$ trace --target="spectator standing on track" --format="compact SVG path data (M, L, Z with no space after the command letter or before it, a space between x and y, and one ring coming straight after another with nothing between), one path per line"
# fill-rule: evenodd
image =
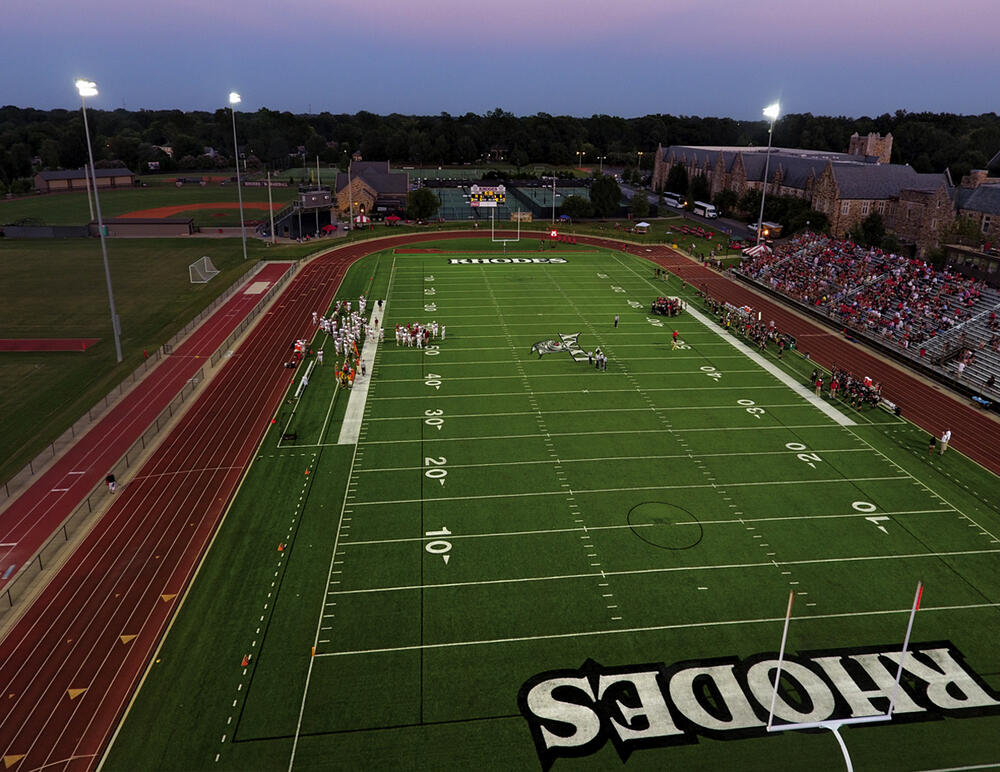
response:
M108 474L105 480L111 494L115 493L117 486L117 482L114 474Z
M947 449L949 443L952 435L951 429L946 429L942 435L941 438L940 454L943 455Z

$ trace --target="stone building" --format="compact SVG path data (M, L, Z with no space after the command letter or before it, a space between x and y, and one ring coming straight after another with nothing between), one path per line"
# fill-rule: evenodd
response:
M827 215L832 235L841 236L873 212L881 214L887 227L919 257L938 245L940 230L956 217L952 198L954 187L948 174L920 174L907 165L891 164L892 135L870 134L862 138L856 132L850 139L848 153L771 147L769 162L767 147L720 147L660 146L656 154L652 182L654 188L662 189L671 168L678 163L683 165L690 179L703 174L713 197L723 190L731 190L739 196L749 190L766 189L767 196L793 196L809 201L812 208Z
M337 210L344 214L349 214L353 210L355 215L363 213L374 219L379 219L389 215L404 212L406 207L406 200L409 189L409 177L405 171L392 171L388 161L351 161L348 173L338 173L335 185Z
M984 243L1000 244L1000 178L989 178L986 170L975 170L962 179L955 193L955 204L959 217L974 221Z

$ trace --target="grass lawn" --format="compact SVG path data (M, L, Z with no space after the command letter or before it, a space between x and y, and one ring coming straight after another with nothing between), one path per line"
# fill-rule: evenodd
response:
M256 239L248 242L250 261L244 264L240 239L113 239L108 242L109 262L118 313L121 319L124 362L117 365L100 247L98 239L0 241L0 285L3 289L3 302L0 306L0 338L96 337L102 340L85 352L0 353L0 480L8 479L143 362L143 349L151 352L166 341L262 257L296 259L314 250L306 245L265 249ZM188 265L207 253L221 273L206 284L190 284Z
M688 312L671 320L646 315L649 301L666 291L642 258L593 249L546 251L561 264L453 264L470 244L450 242L456 254L374 254L350 271L338 297L355 298L373 275L372 297L386 297L386 341L378 348L358 444L338 445L339 424L352 393L336 390L330 366L317 367L300 402L287 401L267 437L103 767L205 770L456 769L608 768L663 769L839 769L844 761L830 732L765 732L773 667L790 589L797 597L777 707L780 722L884 711L917 581L925 585L895 721L841 731L857 769L921 770L995 765L1000 683L997 479L958 454L926 457L925 433L882 411L820 410L802 386L809 362L748 352L701 314L692 295ZM394 345L393 325L433 319L447 325L447 337L422 350ZM574 358L569 345L540 357L532 345L573 335L584 352L600 347L610 358L606 373Z

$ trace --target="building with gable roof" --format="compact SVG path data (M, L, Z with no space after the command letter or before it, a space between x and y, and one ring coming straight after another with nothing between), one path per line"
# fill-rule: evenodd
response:
M82 168L75 170L45 171L37 173L34 178L34 186L35 190L42 193L75 191L86 190L89 178L89 169ZM108 188L133 187L135 181L135 175L126 168L112 168L110 169L96 169L94 178L99 189Z
M771 148L769 162L767 147L722 147L660 146L656 154L652 183L654 188L661 190L673 165L683 164L690 180L697 175L705 176L713 197L723 190L731 190L739 196L749 190L766 190L767 196L793 196L809 201L812 208L827 215L832 235L841 237L873 212L882 215L887 228L921 257L938 245L940 232L954 220L956 213L953 197L955 189L949 174L920 174L907 165L891 164L892 135L870 134L863 138L854 133L847 153L787 148ZM764 180L766 165L768 178Z
M337 173L335 185L337 208L342 214L349 214L353 210L355 214L363 214L376 219L405 211L407 195L409 191L409 178L406 171L392 171L388 161L371 161L351 160L347 173Z

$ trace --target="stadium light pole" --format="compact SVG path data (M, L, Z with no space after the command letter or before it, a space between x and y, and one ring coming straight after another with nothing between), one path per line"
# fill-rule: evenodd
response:
M87 118L85 98L89 96L96 96L98 92L95 82L79 79L74 82L80 95L90 164L90 175L94 185L94 199L105 274L107 287L117 361L121 363L123 359L120 338L120 324L116 309L113 292L106 246L105 230L100 207L96 179L96 174Z
M770 123L768 137L768 147L766 156L762 192L760 211L757 226L757 238L756 242L758 246L761 244L763 236L762 222L769 166L770 153L772 142L773 129L780 112L780 104L776 102L763 109L763 115L770 119Z
M240 214L242 246L244 263L248 260L247 251L245 224L243 208L241 185L239 166L239 157L235 118L235 106L241 102L241 98L239 94L235 92L230 92L229 99L231 109L234 140L234 147L236 170L238 198Z

